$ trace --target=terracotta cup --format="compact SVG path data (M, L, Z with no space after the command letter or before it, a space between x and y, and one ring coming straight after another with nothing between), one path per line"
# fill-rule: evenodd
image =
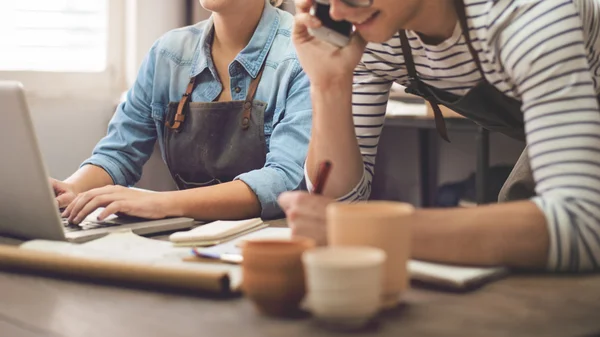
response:
M260 312L272 316L291 316L298 312L300 304L304 297L306 292L304 268L302 262L302 253L315 246L314 240L307 238L295 238L290 240L248 240L242 244L242 253L243 257L242 268L243 277L242 288L243 294L252 301Z
M386 254L387 258L384 264L384 271L382 289L382 309L389 309L398 305L401 295L409 286L409 277L407 271L407 265L410 254L410 217L415 211L413 205L395 202L374 201L354 204L334 203L327 206L327 233L329 246L370 246L382 249Z

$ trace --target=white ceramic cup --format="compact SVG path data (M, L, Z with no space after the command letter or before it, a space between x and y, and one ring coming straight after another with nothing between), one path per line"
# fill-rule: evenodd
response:
M379 312L381 305L381 299L383 268L386 257L385 252L378 248L362 246L343 246L338 247L327 247L312 249L304 252L302 258L305 270L307 291L307 307L317 319L340 328L350 329L359 328L365 325Z

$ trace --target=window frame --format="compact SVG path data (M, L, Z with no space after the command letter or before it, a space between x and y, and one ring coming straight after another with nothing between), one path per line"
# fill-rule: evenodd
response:
M29 97L38 98L70 98L102 100L109 99L117 99L125 87L124 64L125 18L126 1L120 0L108 0L108 24L106 69L101 72L62 72L40 71L18 71L0 70L0 80L9 80L22 82Z

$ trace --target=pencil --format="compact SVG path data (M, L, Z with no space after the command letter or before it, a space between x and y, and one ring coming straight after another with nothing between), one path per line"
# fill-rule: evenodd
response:
M313 190L313 194L322 194L328 177L331 170L332 165L330 161L323 161L319 166L316 179Z

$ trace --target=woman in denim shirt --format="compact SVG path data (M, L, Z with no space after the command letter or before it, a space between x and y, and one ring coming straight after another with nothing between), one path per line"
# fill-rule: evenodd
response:
M98 207L105 207L98 220L117 212L147 218L162 218L172 216L185 216L203 220L248 218L255 217L271 218L282 215L276 201L279 193L299 188L303 178L303 165L310 135L311 113L309 82L299 65L291 40L293 16L274 7L282 0L199 0L202 6L213 13L209 20L167 33L154 44L142 65L136 81L110 122L107 135L96 146L91 157L83 163L79 170L63 182L52 180L59 206L68 206L62 215L77 224ZM134 184L140 179L143 166L151 154L156 140L158 140L163 158L180 190L157 193L125 188Z

